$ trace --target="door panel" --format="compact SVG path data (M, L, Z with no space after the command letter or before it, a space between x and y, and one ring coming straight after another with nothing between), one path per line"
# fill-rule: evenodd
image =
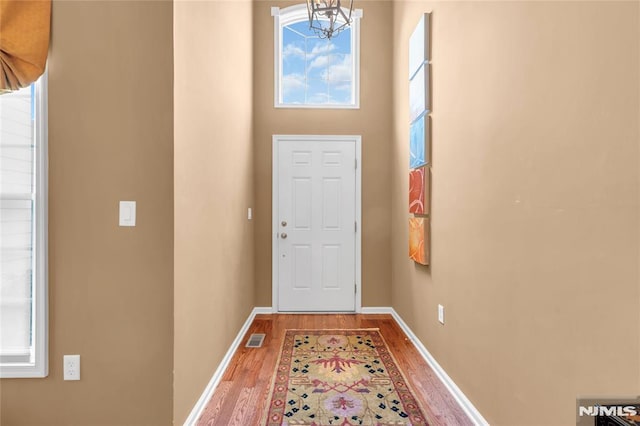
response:
M278 306L280 311L355 311L355 269L356 171L355 166L356 150L354 141L344 140L327 141L289 140L279 140L278 145L278 181L277 193L273 195L278 214L277 222Z

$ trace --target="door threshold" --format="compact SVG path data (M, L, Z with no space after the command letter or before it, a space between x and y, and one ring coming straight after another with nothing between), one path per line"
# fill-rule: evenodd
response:
M337 314L341 315L348 314L352 314L354 315L358 313L355 311L276 311L275 314L293 314L306 315L310 314L317 315L326 315Z

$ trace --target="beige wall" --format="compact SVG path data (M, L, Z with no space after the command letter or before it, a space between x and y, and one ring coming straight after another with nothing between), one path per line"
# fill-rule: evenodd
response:
M576 395L637 395L640 391L638 238L639 232L639 5L635 2L408 2L394 2L394 132L392 156L392 263L393 305L444 368L492 425L574 424ZM408 131L407 44L411 32L423 11L432 11L433 89L432 267L418 267L407 259L407 193ZM437 324L437 303L446 306L446 326Z
M245 26L252 21L252 5L250 1L212 2L179 1L174 4L175 28L175 278L174 413L175 424L182 424L204 389L254 304L253 249L253 224L247 220L247 208L251 206L253 197L252 118L252 41L250 28Z
M49 262L50 272L49 291L50 355L49 378L2 380L2 425L170 425L172 416L172 311L173 241L172 4L165 2L57 2L53 3L52 42L49 63ZM62 378L62 354L81 354L82 381L65 383ZM118 228L118 200L137 200L137 227Z
M363 306L390 306L390 236L389 232L390 210L390 164L389 160L391 133L391 68L392 40L381 28L387 25L392 6L390 1L374 1L358 2L357 7L363 9L364 16L361 22L361 94L359 110L331 110L275 109L273 83L273 19L270 14L270 6L286 7L300 2L284 2L258 1L255 6L254 19L254 114L254 145L256 200L256 234L255 238L256 262L256 306L272 306L271 261L272 134L362 134L362 280Z

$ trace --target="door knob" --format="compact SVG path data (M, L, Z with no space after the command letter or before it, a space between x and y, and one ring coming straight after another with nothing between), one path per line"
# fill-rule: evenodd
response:
M284 228L285 227L287 226L287 222L286 221L282 221L281 224Z
M286 239L287 238L287 234L286 233L282 233L280 234L282 239Z

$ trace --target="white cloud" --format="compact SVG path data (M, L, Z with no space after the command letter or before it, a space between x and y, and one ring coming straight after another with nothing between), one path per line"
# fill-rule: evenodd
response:
M352 61L351 56L352 55L348 54L344 56L343 60L335 64L329 66L322 74L322 78L326 80L333 81L350 81L352 78Z
M308 71L309 71L315 68L322 68L326 67L329 63L329 56L327 55L321 55L312 60L308 67Z
M326 93L318 92L314 94L307 100L311 103L314 104L324 104L329 102L330 100L330 96Z
M352 55L346 53L333 42L325 41L319 41L312 43L309 39L307 47L312 49L305 51L305 46L298 42L294 42L284 45L282 53L283 60L288 59L299 65L282 76L282 93L287 96L288 102L319 104L340 104L349 103L351 98L353 73ZM306 71L301 63L298 59L303 59L306 64Z
M351 82L343 82L343 83L333 86L332 87L333 90L336 91L351 91Z
M293 43L290 43L285 46L284 47L282 53L283 58L286 59L292 56L297 57L304 58L305 54L304 50Z
M287 74L283 75L282 80L282 85L283 93L287 94L299 90L306 90L305 75L298 73Z
M310 58L314 58L319 55L324 55L329 53L336 49L337 46L334 43L330 42L319 42L314 45L314 46L312 50L308 55Z

